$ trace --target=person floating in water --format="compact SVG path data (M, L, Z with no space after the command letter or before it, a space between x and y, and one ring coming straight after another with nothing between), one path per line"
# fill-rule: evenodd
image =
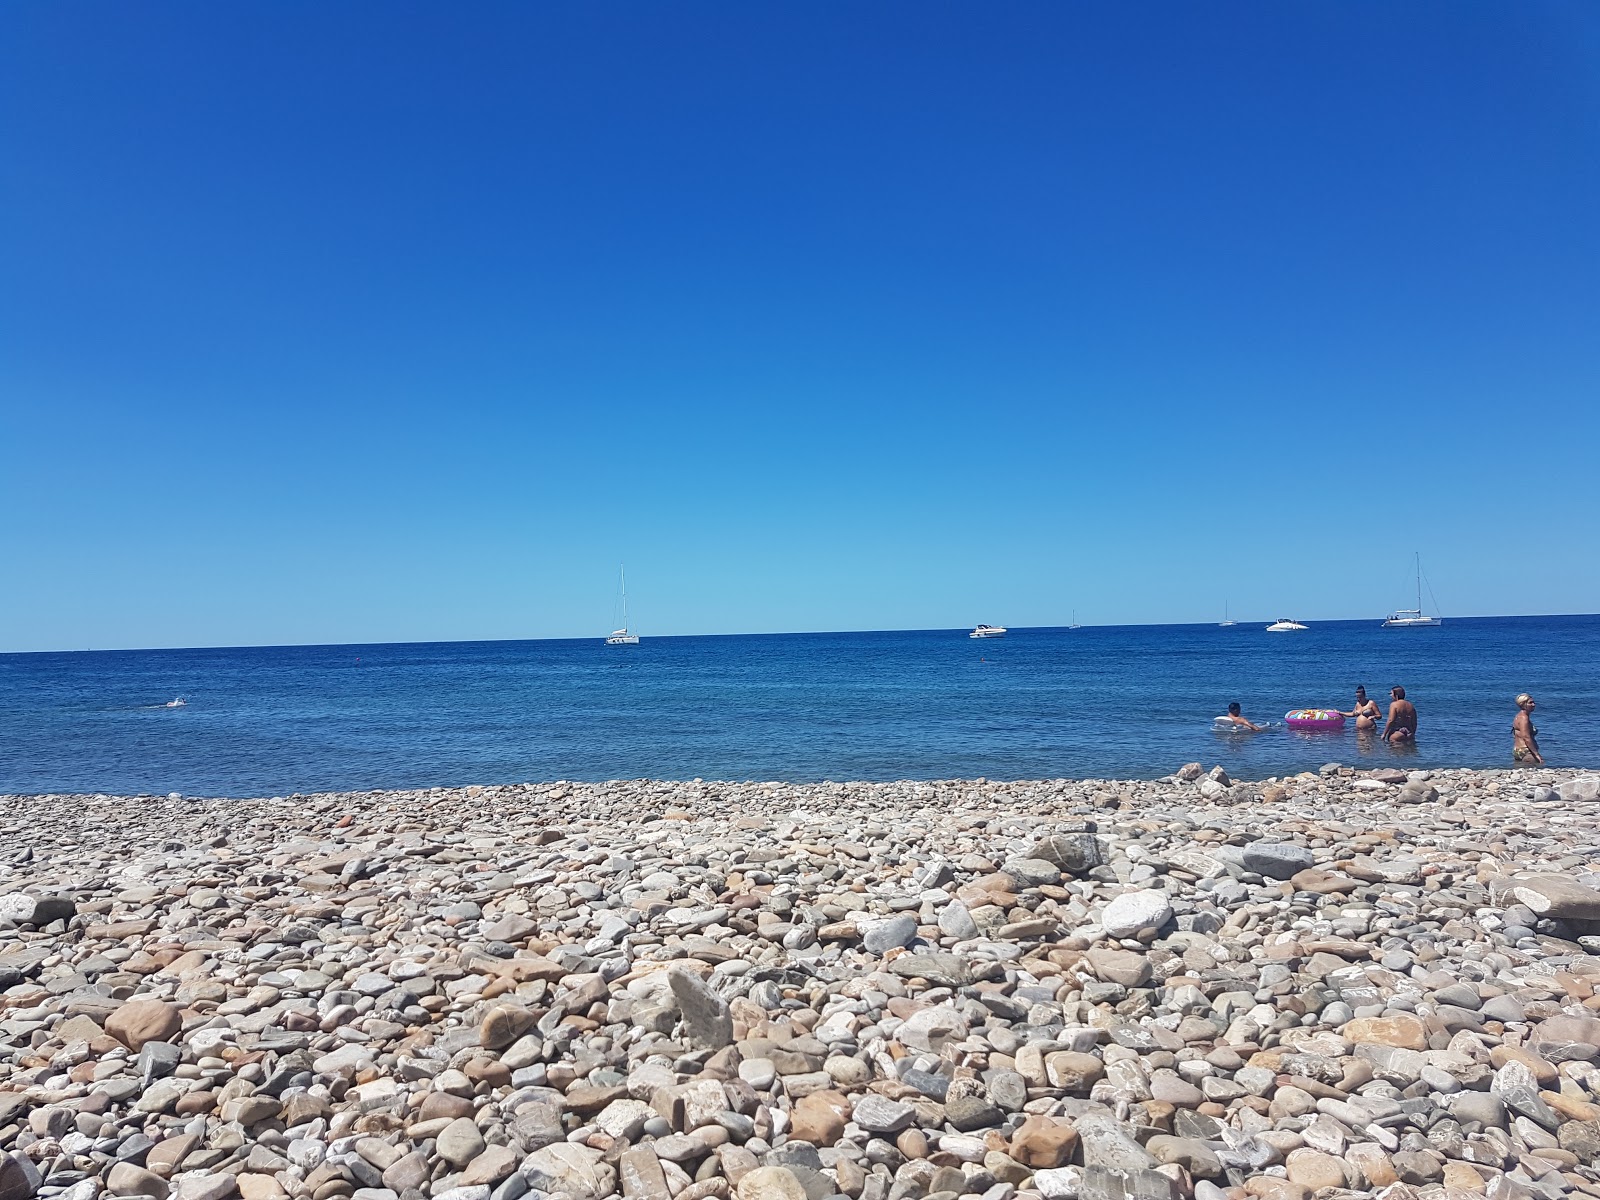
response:
M1255 731L1260 731L1266 727L1254 724L1241 715L1241 705L1237 702L1231 702L1227 709L1227 719L1233 725Z
M1403 686L1396 686L1391 689L1391 703L1387 717L1388 727L1384 735L1385 740L1393 744L1405 742L1415 743L1417 724L1417 712L1413 704L1405 698L1406 694Z
M1342 716L1355 719L1355 727L1357 731L1370 731L1376 728L1382 717L1379 705L1367 696L1364 685L1358 685L1355 692L1355 705L1352 711L1340 712Z
M1537 745L1537 730L1532 721L1532 716L1537 703L1529 693L1521 693L1514 699L1519 711L1513 722L1513 762L1542 765L1544 761Z

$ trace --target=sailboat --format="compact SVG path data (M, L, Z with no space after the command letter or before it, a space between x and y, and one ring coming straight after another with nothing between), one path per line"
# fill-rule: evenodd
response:
M1382 623L1383 628L1405 628L1442 626L1442 617L1424 615L1421 604L1420 552L1416 553L1416 586L1417 608L1410 610L1397 610L1390 614Z
M1076 621L1075 608L1072 612L1072 618L1071 623L1069 626L1069 630L1076 630L1082 627Z
M1237 623L1228 616L1228 606L1225 600L1225 612L1223 621L1219 623L1219 627L1234 627Z
M630 633L627 627L627 612L624 568L619 566L619 572L622 610L622 627L613 631L605 640L605 644L609 646L620 645L637 645L640 639L637 634Z

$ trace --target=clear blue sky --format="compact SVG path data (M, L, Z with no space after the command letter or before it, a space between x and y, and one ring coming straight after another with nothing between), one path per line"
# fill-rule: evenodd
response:
M1405 600L1414 548L1447 615L1600 609L1600 7L1588 0L1538 3L1260 4L400 4L9 4L0 15L0 563L0 649L603 635L612 624L617 563L627 562L633 623L643 634L913 627L1216 620L1377 616Z

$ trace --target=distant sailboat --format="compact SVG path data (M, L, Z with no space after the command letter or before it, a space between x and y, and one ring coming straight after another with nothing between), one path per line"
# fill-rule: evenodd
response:
M630 633L627 627L627 612L624 568L619 567L622 613L622 627L613 631L605 640L605 645L635 645L639 643L638 635Z
M1421 603L1420 551L1416 555L1416 588L1417 608L1410 610L1397 610L1389 615L1382 623L1383 627L1392 628L1407 628L1441 626L1443 618L1423 614Z
M1082 627L1076 621L1075 608L1072 612L1072 620L1068 630L1076 630Z
M1228 616L1228 606L1225 600L1225 613L1223 621L1219 623L1219 627L1234 627L1237 623Z

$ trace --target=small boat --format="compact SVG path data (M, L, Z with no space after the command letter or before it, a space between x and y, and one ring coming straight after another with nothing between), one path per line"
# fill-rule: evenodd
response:
M1224 620L1218 626L1224 628L1236 626L1237 622L1229 618L1227 604L1225 601L1225 609Z
M1004 636L1007 632L1006 628L1002 627L979 624L969 634L969 638L990 638Z
M1082 627L1077 623L1076 619L1075 608L1072 612L1072 620L1068 630L1076 630Z
M1421 604L1420 552L1416 557L1416 585L1417 607L1409 610L1405 609L1395 610L1382 623L1383 628L1405 628L1442 626L1442 617L1424 615Z
M625 569L619 567L623 627L613 631L605 640L605 644L609 646L628 645L637 645L640 640L637 634L630 633L627 627L627 616L625 582Z
M186 706L186 699L180 696L166 703L163 707L170 708L177 708Z
M1438 626L1442 625L1442 618L1424 615L1420 609L1412 610L1396 610L1382 622L1382 626L1388 628L1402 628Z
M1266 631L1273 632L1306 631L1310 627L1287 618L1274 622L1266 627Z

